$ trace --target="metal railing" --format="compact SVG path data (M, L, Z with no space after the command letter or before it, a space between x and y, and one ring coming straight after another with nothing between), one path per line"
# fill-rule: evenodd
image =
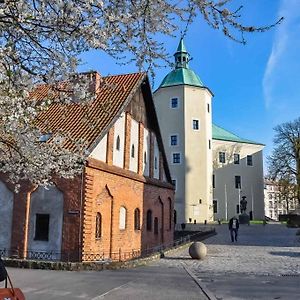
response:
M162 253L166 250L188 243L194 240L200 233L194 233L183 236L169 243L162 244L152 247L144 249L134 249L125 251L120 247L118 251L114 252L103 251L95 253L91 252L82 252L82 261L87 262L101 262L106 263L120 261L126 261L138 258L143 258L147 257L156 253ZM77 251L68 251L62 252L47 250L36 250L30 249L24 252L17 248L18 249L0 249L0 256L4 258L20 259L25 260L50 261L76 262L80 261Z

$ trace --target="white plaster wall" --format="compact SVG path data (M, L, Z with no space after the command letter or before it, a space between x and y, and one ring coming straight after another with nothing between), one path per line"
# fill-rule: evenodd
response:
M12 221L13 213L13 205L14 199L13 194L6 186L1 180L0 182L0 248L1 250L6 249L10 249L11 245Z
M207 104L211 105L211 94L207 89L203 88L185 86L184 91L184 107L185 149L185 158L186 162L185 166L186 204L186 214L185 216L186 222L191 220L201 224L205 220L210 221L213 219L212 200L212 151L209 147L209 140L211 140L212 134L212 130L211 109L208 113ZM199 120L199 130L193 130L193 119Z
M116 166L123 168L124 166L124 159L125 131L125 112L124 114L123 112L114 125L114 139L113 158L113 164ZM120 151L116 150L116 144L117 136L121 137L120 138Z
M157 140L155 135L153 133L154 141L154 155L153 160L154 158L153 167L154 165L154 170L153 174L154 178L159 179L159 167L160 163L159 158L159 150ZM156 169L155 166L155 159L156 161Z
M231 218L233 215L237 215L236 208L242 196L246 196L247 204L247 214L253 209L254 219L264 219L264 193L263 170L263 153L262 155L263 146L259 145L213 140L213 161L215 178L214 199L218 199L218 213L213 217L222 219L226 219L226 197L227 199L227 218ZM226 164L218 164L218 153L221 151L226 152ZM242 185L241 190L235 188L235 176L241 176ZM233 164L233 153L240 153L240 164ZM253 166L247 166L247 155L252 155L253 159Z
M107 133L101 140L91 153L89 157L100 160L106 162L107 148Z
M149 169L150 151L150 135L148 129L144 128L143 148L143 175L145 176L149 176ZM146 152L146 162L144 161L145 155Z
M177 179L177 189L175 195L175 209L177 213L177 224L185 222L185 151L184 128L183 124L184 120L184 107L183 103L184 95L184 90L182 86L175 86L158 89L154 94L154 101L155 105L165 150L168 163L170 169L171 177ZM170 135L175 133L178 134L179 145L175 147L171 146L169 141ZM177 152L181 153L181 164L172 164L172 152ZM175 109L170 108L170 102L171 98L178 98L179 102L179 107Z
M137 172L138 170L138 154L139 148L138 150L139 142L139 123L132 119L131 122L130 144L130 158L129 169L132 171ZM131 153L132 145L134 145L134 159L131 154Z
M60 259L60 255L62 242L63 212L64 199L63 198L63 193L54 186L51 186L47 189L41 186L35 191L31 194L30 211L29 223L28 242L28 251L40 251L49 252L53 250L52 259ZM50 214L49 227L49 241L44 241L34 240L35 234L36 214Z

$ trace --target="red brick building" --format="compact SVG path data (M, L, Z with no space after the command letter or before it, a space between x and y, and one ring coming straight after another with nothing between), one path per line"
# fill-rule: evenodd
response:
M0 229L0 250L4 256L13 254L25 258L36 258L79 261L85 261L107 259L130 259L161 245L169 245L173 240L173 221L174 191L165 155L147 74L140 73L112 76L102 78L97 72L87 74L98 97L90 103L88 108L73 103L65 110L61 110L61 104L52 104L47 111L42 114L40 125L43 131L43 124L47 124L47 130L51 129L52 133L58 130L66 131L74 140L83 138L87 143L90 154L82 175L70 180L58 178L54 180L55 185L47 189L40 187L36 188L28 184L22 184L20 192L15 195L13 186L6 181L3 175L0 181L0 218L5 221L5 229ZM47 86L42 86L36 92L36 96L41 99L48 94ZM65 147L72 150L73 143L66 143ZM86 114L90 118L87 123Z

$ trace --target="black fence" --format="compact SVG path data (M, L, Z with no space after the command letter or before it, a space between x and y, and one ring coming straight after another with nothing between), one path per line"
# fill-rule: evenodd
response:
M39 250L29 250L25 251L18 249L0 249L0 256L4 258L20 259L25 260L50 261L75 262L81 261L94 262L101 262L106 263L118 261L125 261L134 259L139 258L143 258L151 255L157 253L162 253L167 250L190 242L196 240L200 237L204 237L211 234L213 230L212 231L203 233L191 233L181 237L177 239L172 242L159 245L151 248L143 249L133 249L129 251L125 251L121 248L116 252L97 252L99 253L85 252L80 253L73 251L63 252Z

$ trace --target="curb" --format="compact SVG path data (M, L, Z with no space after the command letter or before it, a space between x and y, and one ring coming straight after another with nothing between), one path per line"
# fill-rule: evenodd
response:
M207 298L209 300L217 300L217 298L213 295L211 291L209 290L208 289L204 283L200 281L188 267L182 263L181 263L183 267L185 270L194 281L199 287Z

